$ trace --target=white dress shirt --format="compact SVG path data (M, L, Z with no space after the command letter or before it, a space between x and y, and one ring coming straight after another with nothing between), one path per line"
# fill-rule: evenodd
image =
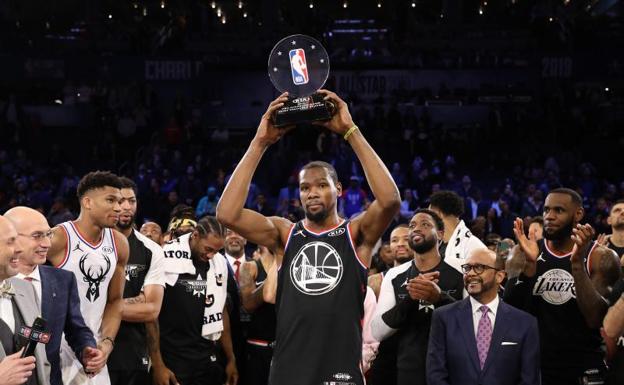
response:
M37 296L36 300L39 307L39 312L41 313L42 284L39 270L37 265L31 274L25 275L19 272L16 276L16 278L24 280L29 277L33 279L29 281L34 287Z
M0 319L6 323L13 333L15 333L15 320L13 312L13 305L11 299L9 298L0 297ZM0 286L3 282L5 281L0 281Z
M486 305L489 309L488 313L487 313L491 323L492 330L494 330L497 308L500 300L497 294L494 300L487 304L483 304L474 299L471 295L470 299L471 307L472 307L473 323L475 336L476 338L479 322L482 316L482 313L480 309L481 306Z
M232 256L226 253L226 257L232 269L235 277L240 267L246 260L244 253L240 258L235 258ZM239 266L235 266L235 261L239 261Z

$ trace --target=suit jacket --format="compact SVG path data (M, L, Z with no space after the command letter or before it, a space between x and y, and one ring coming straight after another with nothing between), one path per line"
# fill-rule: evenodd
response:
M36 294L33 286L29 283L16 278L10 278L9 281L15 290L14 301L24 321L24 325L31 326L34 322L35 318L39 316L39 310L36 298ZM35 350L36 368L34 376L36 373L39 385L50 385L50 364L47 359L44 344L38 344ZM0 361L6 357L6 353L1 343L0 346Z
M505 303L501 300L498 307L489 351L483 369L480 368L471 306L469 297L461 301L436 309L433 314L427 357L427 380L429 385L537 385L541 384L540 373L539 338L537 320L532 316Z
M47 327L51 334L50 342L46 346L46 353L51 366L51 376L50 381L51 385L62 385L62 377L60 359L60 348L63 332L65 333L65 338L77 357L81 357L82 350L88 346L95 347L96 343L92 332L86 325L80 310L80 303L76 280L74 274L68 271L47 266L38 266L41 279L42 291L41 306L43 318L47 320Z

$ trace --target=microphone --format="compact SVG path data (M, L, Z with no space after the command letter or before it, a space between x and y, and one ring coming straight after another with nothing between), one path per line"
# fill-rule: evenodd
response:
M45 331L46 324L47 324L46 320L38 316L33 323L32 327L22 326L19 331L19 335L27 340L25 347L22 353L21 358L34 355L35 349L38 343L48 344L50 337L50 333Z

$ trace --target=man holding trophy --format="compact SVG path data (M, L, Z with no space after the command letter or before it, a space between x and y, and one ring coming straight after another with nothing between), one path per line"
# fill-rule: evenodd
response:
M373 247L401 206L399 192L388 170L353 122L346 103L335 94L320 88L327 78L329 67L327 55L320 43L306 36L296 35L282 40L274 49L269 60L269 75L276 87L285 92L272 102L261 120L255 136L235 170L221 197L217 209L217 217L220 222L254 243L268 247L277 257L263 288L264 300L276 304L277 320L276 339L269 383L273 385L315 385L322 384L363 385L364 379L359 366L362 348L362 332L361 325L367 273ZM352 220L340 218L337 211L337 199L343 191L335 170L330 164L318 161L307 163L299 173L300 200L306 217L297 223L278 217L266 217L244 207L250 183L264 152L297 124L310 121L326 128L348 141L362 165L375 200L365 212Z

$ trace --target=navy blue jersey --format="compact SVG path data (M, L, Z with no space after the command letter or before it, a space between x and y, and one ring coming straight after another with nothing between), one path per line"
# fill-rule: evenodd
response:
M360 366L362 347L362 331L363 305L366 291L367 267L358 259L349 227L349 221L344 221L332 230L317 233L307 230L301 221L292 226L285 249L282 266L279 271L276 304L277 317L276 342L269 381L270 385L363 385L364 381Z

